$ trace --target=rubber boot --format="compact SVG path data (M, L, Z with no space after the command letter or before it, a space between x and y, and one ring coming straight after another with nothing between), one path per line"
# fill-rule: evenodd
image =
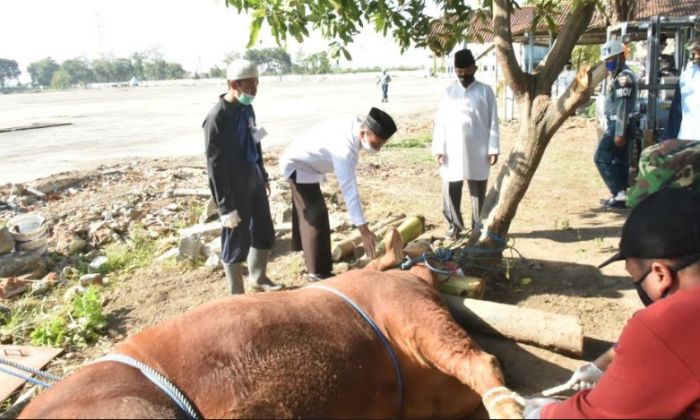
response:
M244 288L242 270L242 263L224 263L222 262L227 280L228 280L231 295L232 294L241 294L245 293Z
M258 291L280 291L284 286L273 283L266 275L266 269L268 256L270 251L263 249L257 249L251 247L248 256L247 261L249 273L248 279L251 289Z

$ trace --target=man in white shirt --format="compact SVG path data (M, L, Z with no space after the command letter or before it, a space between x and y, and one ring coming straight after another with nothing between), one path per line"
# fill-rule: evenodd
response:
M467 180L471 197L472 215L472 228L478 228L485 196L490 167L496 164L499 153L499 131L496 99L492 87L475 80L476 67L474 58L470 50L464 49L455 53L455 72L459 81L448 87L440 103L435 119L432 146L432 153L436 155L443 184L443 213L449 225L446 237L455 238L465 228L460 211L463 181Z
M679 81L679 86L674 97L669 114L668 120L662 140L672 139L691 140L700 140L700 37L693 38L687 46L691 56L691 61L681 75Z
M369 228L362 209L356 178L356 167L361 149L371 153L376 153L396 131L396 126L391 116L376 108L372 108L366 118L352 117L339 117L322 123L310 129L289 145L281 157L279 162L281 173L290 183L293 202L292 233L292 246L294 251L303 250L309 281L316 281L333 276L330 236L331 232L327 208L319 184L325 180L325 174L334 172L336 176L353 224L358 228L362 236L365 252L372 259L375 255L376 238Z

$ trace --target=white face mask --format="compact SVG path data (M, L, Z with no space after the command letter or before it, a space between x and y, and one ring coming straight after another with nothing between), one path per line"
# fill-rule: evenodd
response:
M373 148L366 139L366 137L361 137L361 145L362 147L367 153L372 154L379 152L379 150Z

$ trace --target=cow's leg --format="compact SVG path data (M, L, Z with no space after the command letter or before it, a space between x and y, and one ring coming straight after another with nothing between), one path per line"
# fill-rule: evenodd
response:
M466 333L453 319L436 294L430 299L422 299L420 304L414 305L410 319L401 329L408 333L407 342L415 344L414 352L416 357L428 365L432 365L444 373L456 378L481 396L485 406L491 418L521 418L522 412L519 396L506 388L503 374L500 365L495 357L483 351L470 339ZM412 328L406 329L406 325L412 325Z
M403 261L403 250L402 252L403 243L399 233L395 228L391 228L386 234L383 240L385 244L386 250L384 255L371 261L365 268L380 271L385 271L394 268Z

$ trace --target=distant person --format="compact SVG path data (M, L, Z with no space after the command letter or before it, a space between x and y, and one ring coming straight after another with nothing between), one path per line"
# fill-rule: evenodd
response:
M603 356L578 368L568 382L569 386L578 392L564 401L542 398L526 399L524 417L529 419L570 418L683 418L700 419L700 324L700 195L687 189L661 189L647 198L632 210L623 227L618 253L603 263L600 267L616 261L624 261L640 299L645 308L635 313L624 328L615 347Z
M372 107L369 114L362 118L354 116L338 117L322 123L311 128L288 146L279 160L280 171L283 177L289 181L292 193L292 250L303 251L307 272L307 280L313 282L334 276L332 269L331 234L328 210L319 185L325 180L325 174L334 173L336 177L352 222L358 229L361 234L365 252L372 259L375 255L376 238L369 228L363 213L356 177L356 168L361 151L372 154L379 151L397 129L393 120L386 112Z
M575 69L573 70L571 61L568 61L557 79L557 95L559 96L563 95L574 80L576 75Z
M234 60L227 69L227 93L220 95L218 102L208 114L203 124L204 131L209 185L219 213L222 226L222 261L231 294L245 293L242 275L242 263L247 259L249 274L249 283L252 289L263 291L279 291L283 286L274 284L266 275L267 260L275 237L266 189L269 190L267 173L264 167L260 142L265 130L258 130L252 103L256 95L259 81L257 67L247 60Z
M388 92L389 84L392 80L386 69L383 69L381 75L377 76L377 80L376 84L380 84L382 91L382 102L388 102Z
M631 69L625 64L624 45L618 40L610 40L601 47L601 59L605 61L609 80L605 99L604 114L606 118L606 130L598 145L594 158L595 164L612 197L600 201L605 208L624 208L626 204L626 192L629 174L631 137L634 131L631 122L630 115L634 112L637 95L637 84L635 76Z
M491 87L475 79L476 65L471 51L466 48L455 53L455 71L458 80L447 88L439 105L435 119L431 151L436 156L442 181L443 213L449 225L446 238L455 239L465 228L461 213L461 200L464 180L467 180L471 201L472 214L471 223L472 229L478 226L485 197L490 167L497 163L499 152L499 132L496 97Z
M687 48L691 56L690 63L682 73L679 80L679 84L674 96L669 113L668 119L662 140L671 139L694 140L700 140L700 37L697 37L688 43Z

